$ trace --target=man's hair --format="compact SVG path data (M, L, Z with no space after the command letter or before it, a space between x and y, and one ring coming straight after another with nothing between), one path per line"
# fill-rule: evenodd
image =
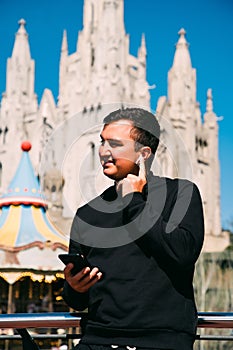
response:
M150 112L141 108L128 108L124 109L120 109L112 112L103 119L104 124L109 124L116 121L123 119L131 121L133 125L131 130L130 135L135 142L137 148L137 144L150 147L153 154L155 154L159 143L160 131L160 126L155 116Z

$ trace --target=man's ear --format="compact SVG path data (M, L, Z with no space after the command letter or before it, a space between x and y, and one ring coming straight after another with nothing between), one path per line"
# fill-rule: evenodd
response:
M140 152L144 160L145 160L149 159L152 153L151 148L148 146L143 146L140 150Z

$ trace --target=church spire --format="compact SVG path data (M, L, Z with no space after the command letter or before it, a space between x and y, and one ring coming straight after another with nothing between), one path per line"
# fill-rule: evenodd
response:
M65 36L63 39L63 48L60 63L59 92L59 106L61 118L66 118L69 114L73 115L79 110L86 112L88 110L92 112L95 105L98 111L99 106L109 102L142 104L140 105L149 106L150 97L148 92L149 88L146 78L146 48L144 35L142 36L141 47L139 48L137 58L129 53L129 35L126 34L124 24L124 0L84 0L83 25L83 29L79 33L77 41L77 49L75 53L69 56L64 54L66 45ZM68 74L71 69L74 74Z
M140 61L141 62L145 62L147 53L146 46L145 36L143 32L141 39L141 45L138 51L138 57Z
M194 108L196 104L196 69L192 68L191 59L189 51L189 45L186 40L185 35L186 33L183 27L178 33L180 37L177 43L173 61L173 65L168 74L168 97L170 102L179 109L180 109L187 114L190 114L190 109L191 103Z
M206 112L213 112L213 100L212 93L212 89L208 89L207 92L207 97L206 108Z
M63 36L62 41L60 58L59 75L59 96L58 98L59 102L59 106L63 105L62 104L62 97L61 97L65 89L65 81L67 74L67 66L68 48L67 33L65 29L63 32Z
M24 19L20 19L18 23L19 24L19 28L16 34L15 40L12 53L12 57L8 59L7 64L7 69L6 90L7 96L16 96L26 95L29 97L34 97L34 70L35 66L34 62L31 58L29 43L28 38L28 34L25 28L26 22Z
M91 37L101 30L105 32L108 36L114 35L115 37L116 33L120 36L123 30L124 32L124 21L123 1L121 0L84 0L83 28L87 36L87 37Z
M65 29L63 32L63 35L62 44L61 51L62 55L63 53L67 55L68 53L68 46L67 37L67 33Z
M19 62L23 64L27 62L31 59L30 50L28 40L28 35L25 28L26 22L24 19L20 19L18 22L19 26L20 26L16 34L16 36L13 50L12 54L12 58L17 59Z
M173 67L182 71L186 71L192 68L191 60L189 50L189 45L186 40L185 35L186 35L186 31L182 28L178 33L180 36L180 37L176 45L176 51L174 57L173 63Z
M211 90L210 87L207 91L206 109L206 113L204 115L204 124L209 127L212 128L216 128L217 126L217 116L214 111L213 104L212 88Z

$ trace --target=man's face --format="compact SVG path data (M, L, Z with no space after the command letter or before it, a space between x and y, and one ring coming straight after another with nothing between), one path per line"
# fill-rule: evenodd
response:
M117 181L123 179L129 174L139 175L138 174L139 167L135 164L139 157L140 153L139 151L135 151L135 142L130 136L130 132L133 126L131 122L127 120L118 120L120 121L113 122L104 126L100 136L101 138L101 145L99 149L99 155L101 164L103 168L103 173L110 178Z

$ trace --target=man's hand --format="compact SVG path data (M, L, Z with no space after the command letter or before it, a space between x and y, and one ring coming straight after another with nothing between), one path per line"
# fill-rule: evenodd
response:
M86 267L79 272L75 275L72 275L71 271L73 267L74 267L72 263L68 263L64 270L64 272L65 278L69 285L76 291L80 293L84 293L88 291L90 287L94 285L97 281L99 281L102 276L102 274L97 267L95 267L91 269L90 267Z
M142 192L144 186L147 182L146 175L146 170L144 158L140 155L139 162L139 171L138 176L132 174L128 174L126 178L123 179L117 183L117 191L122 191L122 197L123 197L128 194L134 192Z

